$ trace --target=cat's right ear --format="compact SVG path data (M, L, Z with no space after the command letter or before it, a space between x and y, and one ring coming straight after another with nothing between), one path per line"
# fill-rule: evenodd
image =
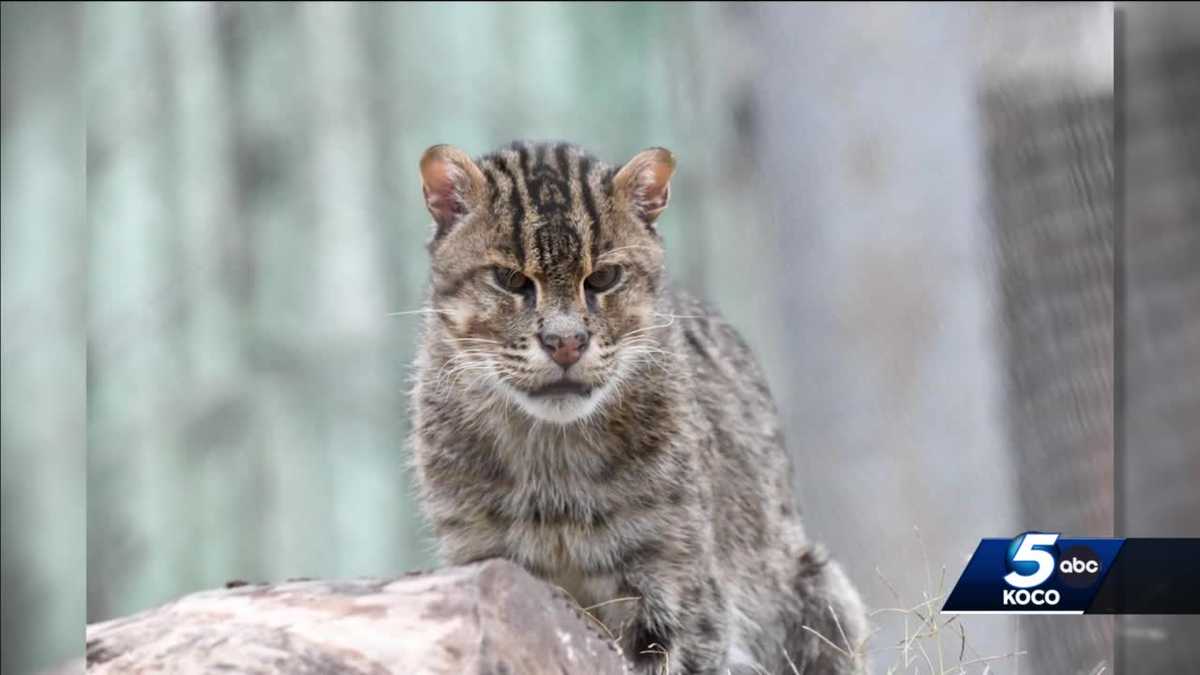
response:
M425 203L436 224L434 240L440 239L474 207L478 204L485 189L485 179L481 170L467 154L454 146L442 144L433 146L426 150L419 162Z

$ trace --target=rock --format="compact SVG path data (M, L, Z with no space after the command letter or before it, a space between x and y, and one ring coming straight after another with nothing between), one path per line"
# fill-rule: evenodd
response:
M240 584L230 588L192 594L144 613L87 626L86 659L89 673L222 672L307 674L312 673L404 674L435 673L606 675L628 672L616 647L567 595L536 579L515 564L501 560L488 561L392 579L320 580L274 584Z

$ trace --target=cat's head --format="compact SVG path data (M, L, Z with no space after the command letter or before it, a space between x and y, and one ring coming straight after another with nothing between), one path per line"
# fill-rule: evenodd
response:
M434 219L434 234L429 246L432 262L432 307L451 357L437 376L441 382L472 381L493 388L536 419L563 424L583 419L600 409L639 364L653 361L662 353L654 338L656 299L664 282L664 252L654 223L667 204L674 159L670 152L659 147L643 151L619 168L609 167L571 144L517 144L475 160L453 146L437 145L424 152L420 165L425 201Z

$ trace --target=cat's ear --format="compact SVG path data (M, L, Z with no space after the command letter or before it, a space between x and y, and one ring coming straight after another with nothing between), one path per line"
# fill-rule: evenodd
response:
M422 186L425 202L436 223L435 241L443 236L479 202L485 189L485 179L481 170L465 152L453 146L444 144L431 146L422 156L420 163Z
M613 180L614 190L617 196L625 201L647 225L652 225L668 204L670 192L670 181L675 169L675 159L671 152L664 148L654 147L640 152L620 169Z

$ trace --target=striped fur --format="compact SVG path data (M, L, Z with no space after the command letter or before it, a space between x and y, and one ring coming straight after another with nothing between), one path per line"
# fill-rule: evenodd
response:
M640 209L647 187L571 145L516 143L462 168L461 175L478 175L479 185L465 184L451 197L463 200L462 214L439 224L431 241L432 287L412 398L414 466L423 506L448 561L458 563L491 557L506 557L567 590L615 634L641 673L789 672L788 659L814 673L856 672L857 665L800 627L806 624L838 643L864 635L864 617L856 594L837 567L806 539L792 495L789 465L775 408L759 366L737 333L714 312L666 284L663 248L652 218L666 202L667 186L653 184L674 169L661 149L647 156L661 171L648 177L654 208ZM592 343L567 375L591 388L587 396L537 397L537 392L564 372L542 350L535 335L548 328L589 332ZM602 265L620 265L620 282L607 292L591 292L585 280ZM496 284L494 267L519 270L533 281L528 289L510 293Z

